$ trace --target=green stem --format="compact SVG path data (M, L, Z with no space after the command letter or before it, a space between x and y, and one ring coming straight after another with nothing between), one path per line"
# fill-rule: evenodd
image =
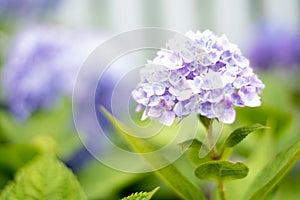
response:
M225 187L221 179L220 179L218 183L218 188L221 200L226 200L225 191Z
M210 143L210 147L212 147L213 151L212 159L215 160L218 158L218 154L215 142L215 140L213 131L212 120L207 130L209 145Z

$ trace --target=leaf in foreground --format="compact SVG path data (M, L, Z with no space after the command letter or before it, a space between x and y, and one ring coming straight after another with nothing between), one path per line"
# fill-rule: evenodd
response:
M256 177L248 189L244 198L242 199L256 200L260 200L265 199L270 192L275 188L290 169L300 157L300 140L293 145L287 149L281 152L263 168L260 172Z
M157 188L156 188L149 192L142 192L131 194L130 196L122 198L122 200L150 200L155 193L156 193L159 188L158 186Z
M239 179L243 178L247 176L249 170L247 166L240 162L233 163L228 161L209 161L198 166L195 171L195 175L200 179L206 180L217 181L221 180L224 181Z
M256 130L267 128L268 127L263 126L259 124L255 124L251 126L242 127L237 129L232 132L226 140L224 146L225 147L232 147L238 144L239 143L247 136L252 132Z
M11 180L16 171L40 153L38 148L36 145L30 144L16 144L10 143L8 144L1 144L0 147L0 192L9 180Z
M86 199L85 195L79 184L77 180L70 170L69 170L52 155L47 156L39 156L37 157L18 171L15 177L15 180L6 186L6 187L2 192L0 196L0 200L10 200L27 199L25 200L42 199L51 200L68 199L81 200Z
M186 178L182 174L174 165L170 164L165 167L161 169L154 171L161 179L181 197L184 199L195 200L199 200L206 199L200 189ZM148 156L142 153L147 152L154 152L153 147L146 141L142 139L130 136L120 128L117 121L104 107L100 107L101 111L110 122L117 131L127 142L136 152L141 154L146 161L155 169L157 168L157 165L161 165L158 163L169 163L161 154L157 153ZM124 125L121 126L124 127Z

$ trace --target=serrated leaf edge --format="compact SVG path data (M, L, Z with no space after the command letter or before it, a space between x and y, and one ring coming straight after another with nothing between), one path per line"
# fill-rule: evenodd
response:
M129 196L123 198L120 200L135 200L135 198L140 197L144 196L142 195L147 195L147 197L143 197L143 200L150 200L153 196L158 190L161 187L156 187L156 188L149 192L138 192L134 193ZM145 198L147 199L144 199Z

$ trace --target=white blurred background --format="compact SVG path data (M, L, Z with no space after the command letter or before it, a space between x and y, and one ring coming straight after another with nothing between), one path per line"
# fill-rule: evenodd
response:
M142 27L161 27L183 32L190 30L201 30L210 29L219 35L226 34L230 40L238 44L242 47L247 44L247 42L259 24L263 23L273 23L295 29L299 29L300 21L299 11L300 7L300 2L297 0L249 0L212 0L208 1L202 0L141 0L129 0L123 1L117 0L101 1L93 0L65 0L57 11L57 18L59 22L73 27L94 26L111 31L113 33L117 33Z

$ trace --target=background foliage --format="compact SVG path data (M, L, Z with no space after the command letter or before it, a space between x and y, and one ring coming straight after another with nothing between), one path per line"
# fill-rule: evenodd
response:
M299 31L299 1L292 0L287 3L282 0L274 2L270 0L258 1L244 1L232 0L224 2L220 0L208 1L140 1L130 0L125 3L116 0L104 1L85 0L71 1L39 1L47 3L38 3L34 1L22 2L0 0L0 67L2 75L10 54L15 55L13 49L16 36L35 26L51 26L77 33L78 30L96 30L109 36L140 27L151 26L167 28L179 31L211 29L218 34L226 34L230 40L238 44L243 52L254 64L255 70L266 86L262 94L262 106L257 108L237 108L237 117L235 123L224 128L221 140L225 141L228 134L237 128L258 123L270 127L250 134L234 148L225 149L224 156L231 154L230 161L244 161L249 169L247 177L225 183L227 199L298 199L300 195L300 165L299 161L300 119L300 88L299 84L300 64L300 52L293 46L300 46ZM155 199L179 199L195 187L201 188L204 196L218 200L218 194L210 182L197 179L194 174L195 162L197 166L204 161L196 159L194 155L198 153L196 148L188 147L187 152L166 169L153 173L134 174L117 171L94 159L85 149L76 131L72 118L71 97L66 94L61 94L51 107L37 109L25 120L18 120L9 110L5 90L2 86L5 77L1 75L0 106L0 199L19 199L19 197L30 199L119 199L140 191L153 191L140 194L151 196ZM107 126L110 139L126 149L130 147L120 135L103 119ZM167 143L172 136L172 131L176 130L176 124L164 130L166 134L158 140L152 141L152 145L159 146ZM186 182L186 188L179 187L181 182L169 182L165 180L167 176L176 175L188 178L193 184ZM262 44L258 37L265 41L271 38L272 47L266 42L262 51L253 44ZM144 126L150 121L139 122L140 114L132 111L132 119ZM276 34L270 37L263 27L281 27L270 32ZM284 55L271 54L275 48L275 52L287 52L288 58ZM105 100L109 95L105 93L98 96ZM252 53L252 49L260 55L259 59ZM203 195L199 193L193 197L199 199ZM65 60L68 56L64 55L58 58ZM200 139L204 127L199 130ZM114 160L122 155L114 154ZM175 188L177 195L169 188ZM99 151L106 149L103 144ZM112 89L109 83L105 88ZM262 54L269 51L270 55ZM194 158L192 164L189 158ZM291 37L296 38L289 42ZM26 3L31 6L26 8ZM17 78L14 84L18 84Z

